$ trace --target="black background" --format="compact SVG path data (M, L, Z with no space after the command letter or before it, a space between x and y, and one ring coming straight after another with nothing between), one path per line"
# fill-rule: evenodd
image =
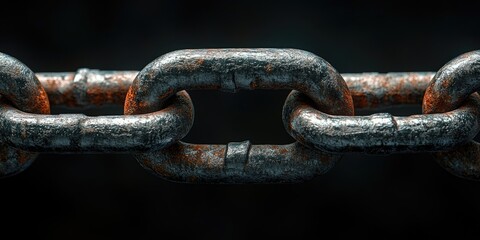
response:
M374 236L386 237L403 236L480 236L480 184L454 177L439 167L429 154L409 154L380 156L348 153L329 173L302 184L272 185L193 185L170 183L148 173L129 155L86 154L70 155L43 154L26 172L0 181L0 233L2 237L31 235L53 239L94 239L120 237L138 238L175 236L180 237L244 239L255 236L268 237L351 237ZM32 3L17 1L10 5L2 4L0 19L0 51L15 57L37 72L56 71L74 71L81 67L109 70L139 70L155 58L170 51L187 48L253 47L298 48L312 52L326 59L340 72L435 71L451 59L463 53L480 48L480 39L478 6L466 5L457 1L437 1L430 5L422 5L420 1L395 3L390 1L366 2L248 1L212 1L109 2L91 1L39 1ZM292 142L281 123L281 108L288 91L244 91L236 94L191 91L195 107L195 125L185 141L201 143L223 143L250 139L254 144ZM404 114L421 113L418 106L407 110L389 109L391 113ZM111 112L121 114L121 106Z

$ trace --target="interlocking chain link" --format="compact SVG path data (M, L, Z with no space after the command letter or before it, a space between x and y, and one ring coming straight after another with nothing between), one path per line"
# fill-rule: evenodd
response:
M303 181L330 170L345 152L386 153L409 152L432 152L442 167L458 176L475 180L480 180L480 144L472 141L480 129L480 98L476 92L480 87L480 51L467 53L449 62L437 72L340 74L325 60L311 53L293 49L200 49L175 51L159 57L139 72L129 71L106 71L81 69L74 73L34 73L19 61L5 54L0 54L0 143L0 176L9 176L19 173L31 164L39 152L116 152L133 153L142 166L165 179L182 182L227 183L270 183ZM189 131L193 124L194 108L186 89L216 89L229 92L258 89L292 89L283 107L283 120L286 130L297 142L285 145L252 145L249 141L233 142L223 145L190 144L180 141ZM113 104L124 105L125 115L111 116L86 116L82 114L70 114L50 115L50 104L75 108ZM423 114L399 118L383 112L367 116L353 116L354 109L386 107L397 104L419 104L423 101Z
M478 97L477 91L480 89L480 51L474 51L462 55L454 59L441 68L432 79L425 93L422 106L424 114L439 113L450 111L459 107L467 98ZM474 141L470 141L469 143L453 150L435 153L440 165L455 175L462 177L479 180L480 178L480 144Z

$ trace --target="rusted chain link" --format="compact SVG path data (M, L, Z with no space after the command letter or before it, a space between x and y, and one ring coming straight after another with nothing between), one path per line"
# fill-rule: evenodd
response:
M28 167L37 154L26 151L47 152L133 152L141 165L166 179L183 182L238 183L298 182L326 172L332 168L343 152L350 151L381 153L433 151L441 166L456 175L478 180L480 176L480 144L469 142L479 131L480 98L477 94L480 53L474 52L464 55L450 62L438 72L406 73L386 73L340 74L326 61L308 52L290 49L211 49L175 51L158 58L141 71L106 71L81 69L74 73L34 73L17 60L4 54L0 55L0 127L1 134L0 177L15 174ZM217 145L190 144L179 141L187 134L193 123L193 105L186 91L190 89L215 89L232 92L244 89L294 89L285 102L283 118L287 131L299 142L286 145L253 145L248 141ZM49 114L50 104L76 108L94 107L106 104L125 105L125 116L105 116L91 117L79 114L41 115ZM397 104L418 104L423 100L424 115L397 117L382 113L365 116L352 116L354 108L376 109Z
M42 86L32 71L27 67L16 59L0 52L0 93L2 97L9 101L12 105L21 110L29 113L46 114L50 114L50 107L47 95ZM7 176L16 174L27 168L33 161L38 154L23 151L12 147L8 142L2 141L0 145L0 176ZM2 136L7 135L3 131Z
M284 123L289 134L302 143L320 150L330 152L356 152L379 153L433 151L447 150L466 143L475 137L480 128L478 122L480 118L480 100L479 96L473 96L461 107L445 114L416 115L405 117L395 117L388 113L381 113L368 116L334 116L323 113L312 107L311 100L293 91L288 97L284 107Z
M478 96L477 92L480 88L480 51L474 51L462 55L454 59L441 68L432 79L426 91L423 101L423 112L427 114L447 112L457 108L466 101L469 96ZM472 141L467 144L456 149L438 152L434 154L437 158L440 165L452 173L458 176L475 180L480 180L480 144L474 141Z
M172 52L157 59L148 65L138 74L129 91L125 103L125 114L135 114L148 112L160 108L167 99L180 90L189 89L217 89L234 92L241 89L297 89L304 92L312 98L318 108L333 114L353 115L353 102L346 84L338 72L326 61L308 52L289 49L220 49L218 50L188 50ZM175 180L198 182L222 182L226 183L261 182L290 182L311 177L316 173L326 172L340 156L328 155L322 152L314 152L296 144L282 146L272 145L250 146L249 142L224 145L193 145L184 143L154 152L141 153L136 155L141 163L162 177Z
M4 103L0 103L0 131L4 134L0 135L0 142L5 142L18 149L41 152L139 152L163 148L170 145L186 136L193 123L193 106L187 92L179 92L165 108L156 112L138 115L102 116L91 117L80 114L43 115L26 113L12 107Z

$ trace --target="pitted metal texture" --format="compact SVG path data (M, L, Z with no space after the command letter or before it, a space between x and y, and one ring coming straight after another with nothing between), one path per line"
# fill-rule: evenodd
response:
M26 113L0 102L0 131L4 134L0 135L0 141L19 149L40 152L139 152L164 148L183 138L188 132L193 124L193 106L190 98L184 90L175 95L163 110L151 113L138 115L101 116L92 117L79 114L42 115Z
M191 144L180 142L162 150L135 155L140 164L162 178L177 182L200 183L292 183L304 181L327 172L332 168L340 157L340 155L321 152L306 147L298 143L294 143L286 145L252 145L247 141L239 143L231 143L224 145Z
M47 95L42 86L32 71L18 60L0 52L0 94L2 98L8 100L12 105L21 110L29 113L46 114L50 114L50 107ZM15 175L22 171L32 164L37 155L36 153L26 152L15 148L3 141L0 144L0 177ZM6 133L2 132L3 137Z
M341 115L353 115L353 102L347 86L340 74L325 60L311 53L294 49L201 49L197 50L183 50L171 52L158 58L144 68L137 76L129 90L125 103L125 114L136 114L150 112L161 107L164 101L180 90L205 89L212 89L233 92L243 89L247 90L262 89L293 89L301 91L310 97L316 103L318 108L330 114Z
M287 98L283 111L283 120L288 133L301 143L320 150L330 152L355 152L378 153L444 151L466 143L474 138L480 129L480 98L477 94L473 95L460 107L447 113L423 115L414 115L406 117L397 117L387 113L380 113L367 116L335 116L323 113L315 109L311 101L297 92L292 92ZM394 102L399 104L404 102Z
M175 92L186 89L217 89L234 92L240 89L297 89L310 96L317 106L332 114L353 115L352 99L347 86L340 74L327 62L319 57L304 51L292 49L212 49L210 50L186 50L169 53L155 60L144 68L137 76L127 94L125 105L125 114L135 114L149 112L159 108ZM167 175L176 175L175 170L182 176L188 168L188 174L180 179L186 181L203 182L207 181L234 182L290 182L309 177L315 172L324 172L331 168L331 164L320 164L326 155L321 153L309 154L305 159L300 156L292 157L293 153L306 153L290 146L237 144L204 146L179 143L180 145L149 153L136 154L138 161L148 167L161 177L167 178ZM330 162L335 162L341 155L329 155ZM255 153L249 155L249 149ZM203 149L199 154L197 148ZM282 149L283 154L276 149ZM260 169L253 167L261 165ZM190 165L193 160L195 166Z
M435 113L441 113L452 110L457 108L467 100L469 96L478 95L476 92L480 89L480 51L473 51L462 55L452 60L442 67L435 75L427 88L423 102L423 112L428 115ZM474 141L472 141L465 145L449 151L441 151L434 154L438 160L439 164L453 174L467 179L480 180L480 144Z
M329 171L345 152L361 152L370 154L431 152L437 157L440 165L453 174L467 179L480 180L480 144L472 141L480 129L480 97L476 92L480 87L480 50L462 55L448 63L437 72L374 73L340 74L325 60L309 52L293 49L191 49L171 52L156 59L141 71L105 71L93 69L80 69L76 72L44 73L35 74L19 61L5 54L0 54L0 176L9 176L19 173L30 165L39 152L68 153L81 152L132 153L143 167L166 180L193 183L273 183L300 182ZM250 141L232 142L225 145L190 144L181 141L193 125L194 107L186 91L191 89L213 89L235 93L240 90L269 89L293 89L283 107L283 119L287 132L299 142L286 145L254 145ZM95 107L112 104L124 106L125 116L86 116L82 114L68 114L50 115L50 104L74 109ZM394 105L415 104L423 103L423 114L403 117L382 113L380 109ZM368 116L353 116L355 109L376 109L379 113Z

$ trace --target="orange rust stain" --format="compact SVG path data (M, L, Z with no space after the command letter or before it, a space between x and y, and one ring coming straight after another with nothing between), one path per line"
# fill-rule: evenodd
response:
M265 71L269 74L273 71L273 67L270 63L265 66Z
M140 101L139 103L138 101L137 108L136 110L138 111L139 109L144 111L139 111L143 113L144 112L146 111L143 109L147 109L149 105L149 103L145 101Z
M136 102L134 101L133 86L132 84L132 86L127 93L125 100L124 113L124 114L129 115L135 113L138 108L138 106Z
M445 89L451 87L449 86L453 83L452 79L446 79L441 83L441 87Z
M353 116L354 114L354 105L353 100L350 94L350 92L348 88L344 88L343 95L345 97L344 101L346 106L347 111L343 112L344 115Z
M20 164L23 165L28 162L28 161L30 158L30 154L26 152L19 150L17 150L16 153L17 159Z
M352 92L352 96L355 108L362 108L371 107L371 104L370 104L366 95L360 92Z
M91 87L87 89L87 95L90 102L91 103L95 105L101 105L109 103L120 103L118 104L124 103L125 97L126 99L126 91L121 91L124 90L119 88L111 89L107 89L99 87Z
M287 149L281 146L279 146L278 149L279 153L283 155L290 153L289 152Z
M170 87L166 92L159 96L160 101L161 100L164 100L169 97L173 95L174 93L174 89Z
M393 99L393 104L403 104L410 103L410 100L409 95L399 94L394 94L390 95L390 98Z
M250 89L255 89L259 86L258 85L256 78L255 80L251 81L249 87L250 85Z
M199 59L194 60L190 62L186 62L183 66L185 70L192 72L194 72L196 71L204 64L205 60L203 58L199 58Z
M288 151L285 147L278 145L269 145L268 147L273 150L281 154L287 154L288 152Z
M202 58L198 59L195 61L196 64L200 66L201 65L203 64L205 60Z
M139 114L148 112L149 108L151 104L149 102L145 101L135 101L133 91L131 86L125 98L124 113L126 115Z
M204 151L204 146L202 145L196 144L195 144L191 145L191 146L194 151L200 152Z
M438 113L443 112L450 111L451 103L451 98L449 95L441 96L441 97L436 94L434 94L427 90L427 94L425 94L424 99L423 106L425 113Z
M100 105L104 103L105 101L104 97L105 98L108 98L108 93L103 94L105 93L102 90L102 89L94 87L90 87L92 88L87 89L87 95L90 102L95 105Z
M50 114L50 105L47 94L46 93L43 89L43 87L39 86L38 93L38 95L31 100L35 101L29 106L26 106L33 112L44 114Z
M224 158L226 153L226 148L218 148L217 150L213 152L213 155L218 158Z

